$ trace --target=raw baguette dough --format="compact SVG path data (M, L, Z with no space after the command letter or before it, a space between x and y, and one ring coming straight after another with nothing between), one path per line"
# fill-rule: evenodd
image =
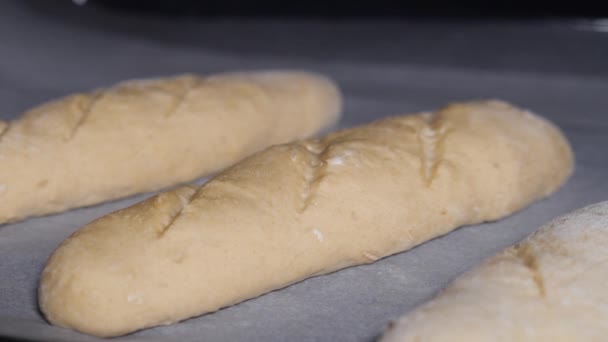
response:
M307 137L336 122L340 113L341 97L335 85L324 77L302 72L249 72L217 75L203 78L192 75L163 79L125 82L108 89L73 95L35 108L11 123L0 122L0 224L31 216L57 212L185 182L228 166L254 152L270 145Z
M503 251L457 279L437 297L396 322L382 338L381 342L410 341L604 341L608 338L608 247L608 202L602 202L579 210L559 218L548 224L522 242Z
M389 118L356 128L335 132L321 139L275 146L252 156L222 173L200 188L184 187L161 194L92 222L63 242L50 258L43 272L39 292L40 308L51 323L100 336L114 336L161 324L168 324L225 307L307 278L375 260L404 250L465 224L472 224L500 218L556 190L572 172L573 162L570 147L558 129L543 119L502 102L493 101L454 104L434 113Z

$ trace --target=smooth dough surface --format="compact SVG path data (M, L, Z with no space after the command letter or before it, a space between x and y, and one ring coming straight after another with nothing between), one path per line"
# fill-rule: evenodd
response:
M530 237L490 258L481 265L458 278L435 298L394 323L381 340L382 342L415 341L606 341L608 337L608 222L608 202L601 202L558 218L542 227Z
M184 187L164 193L90 223L63 242L50 258L42 274L39 295L40 308L51 323L100 336L114 336L157 325L171 323L219 309L310 277L365 263L405 250L462 225L497 219L555 191L573 171L573 158L568 142L554 125L539 117L500 101L483 101L453 104L434 112L388 118L365 125L332 133L322 138L275 146L255 154L223 172L201 187Z
M76 94L38 106L11 122L0 122L0 224L19 220L29 216L52 213L183 183L226 167L254 152L271 145L308 137L337 122L341 108L341 97L336 86L324 76L300 72L270 72L228 73L203 77L189 75L160 79L128 81L106 89L99 89L86 94Z

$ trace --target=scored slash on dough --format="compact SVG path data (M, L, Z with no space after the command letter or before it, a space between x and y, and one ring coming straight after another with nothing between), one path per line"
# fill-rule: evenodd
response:
M329 158L329 145L317 141L303 145L306 151L310 154L312 158L309 164L309 168L304 172L304 179L305 183L300 195L302 201L300 209L300 212L304 212L310 204L323 178L327 174L328 166L344 165L346 160L354 154L352 151L348 150L344 151L343 155L337 155ZM297 161L297 156L292 153L291 160L293 161Z
M0 122L0 142L2 138L8 131L9 129L9 124L7 122L1 121Z
M173 106L169 109L165 115L165 117L169 117L176 113L179 109L183 105L190 94L202 84L202 80L193 77L188 79L188 84L185 89L181 94L177 95Z
M107 95L107 91L101 90L90 96L87 104L83 107L79 108L78 118L73 126L65 136L65 140L69 140L73 138L79 128L84 125L93 110L93 109L98 102ZM191 78L185 90L180 94L175 95L176 99L174 104L166 113L166 117L170 116L178 110L183 104L188 95L202 83L198 78ZM1 131L0 136L1 138Z
M420 146L420 155L422 176L427 186L431 185L436 176L437 169L440 161L442 159L440 145L445 136L446 130L441 124L440 112L435 112L427 116L422 127L418 132L418 138Z
M176 194L179 198L180 202L180 206L169 215L166 222L160 229L158 233L158 238L162 238L164 235L170 228L184 211L185 208L192 203L203 186L199 186L198 188L192 190L191 194L180 195L182 194ZM159 206L162 201L162 196L166 194L162 194L157 197L156 201Z
M89 101L84 108L79 108L78 118L75 122L73 127L67 132L64 138L67 141L73 138L80 127L83 126L86 121L91 113L94 107L100 99L105 96L105 91L98 91L89 97Z
M538 263L536 257L527 245L520 244L515 246L515 256L522 261L523 265L531 272L532 279L537 287L541 297L545 297L545 290L544 281L539 269Z
M3 121L0 121L0 138L2 135L8 127L8 123Z
M306 151L310 154L311 158L308 169L305 171L304 178L305 183L300 195L302 201L300 209L300 212L304 212L310 204L315 194L320 182L324 175L327 164L326 158L327 146L324 146L321 142L316 141L312 143L303 145Z

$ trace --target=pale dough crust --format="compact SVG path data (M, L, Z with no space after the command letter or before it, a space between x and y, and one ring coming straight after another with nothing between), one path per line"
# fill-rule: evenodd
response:
M212 75L205 77L190 75L162 79L130 81L86 94L77 94L38 106L12 122L0 122L0 224L31 216L52 213L179 184L222 169L250 154L271 145L311 136L336 122L341 109L341 97L336 86L323 76L299 72L251 72Z
M402 251L461 226L501 218L556 190L573 171L573 158L567 141L555 126L539 117L500 101L453 104L433 113L388 118L366 125L329 134L325 137L271 147L248 158L217 176L201 187L184 187L155 196L145 201L92 222L63 242L50 258L43 272L39 292L40 308L51 323L100 336L114 336L161 324L168 324L219 309L310 277L365 263Z
M605 341L608 337L608 294L606 290L608 282L608 202L601 202L584 208L558 218L542 227L530 237L486 260L483 264L459 277L435 298L394 323L381 340L382 342L411 341L471 341Z

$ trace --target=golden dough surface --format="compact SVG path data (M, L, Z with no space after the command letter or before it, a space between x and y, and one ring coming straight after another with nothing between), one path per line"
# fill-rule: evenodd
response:
M322 138L274 146L251 156L221 173L202 186L178 188L95 220L64 241L50 258L42 274L39 295L40 308L51 323L99 336L114 336L153 326L172 323L216 310L311 277L347 267L371 262L405 250L464 225L499 219L553 192L566 181L573 169L573 157L568 143L557 127L540 117L500 101L479 101L453 104L432 113L391 117L365 125L332 133Z
M608 280L608 248L608 202L600 202L555 219L521 242L504 250L458 278L436 297L394 323L381 340L382 342L413 341L472 341L605 341L608 334L608 295L606 291Z
M323 76L308 73L286 72L254 72L217 74L204 77L188 75L160 79L127 81L106 89L100 89L84 94L76 94L38 106L12 122L0 122L0 224L19 220L29 216L48 214L176 185L222 169L265 147L311 136L337 121L341 111L341 97L336 85Z

